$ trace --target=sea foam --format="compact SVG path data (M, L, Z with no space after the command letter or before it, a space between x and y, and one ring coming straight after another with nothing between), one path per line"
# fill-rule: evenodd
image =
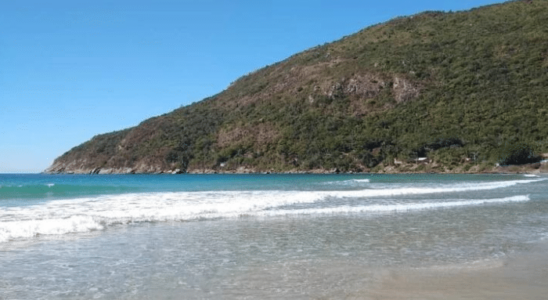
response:
M326 182L323 184L332 185L341 185L356 186L360 186L364 183L369 183L372 181L369 179L350 179L352 180L334 181Z
M427 210L445 208L468 206L473 206L489 204L494 204L516 202L525 202L530 200L529 196L516 196L512 197L494 199L466 200L443 202L417 203L382 205L350 206L345 206L325 208L304 209L269 211L265 211L256 213L257 216L272 216L295 215L328 214L370 213L409 212L407 211Z
M247 191L140 193L102 196L98 197L51 201L36 205L17 207L0 207L0 242L43 235L58 235L102 230L114 225L147 222L189 221L202 219L235 218L242 216L269 216L303 214L321 214L383 212L394 212L511 202L521 202L530 200L528 196L524 196L496 199L459 200L427 203L381 204L376 205L323 207L303 209L287 209L292 205L319 203L336 198L361 198L421 194L445 193L480 190L487 190L508 187L518 184L537 182L546 179L537 179L448 185L430 188L401 188L367 189L355 191Z

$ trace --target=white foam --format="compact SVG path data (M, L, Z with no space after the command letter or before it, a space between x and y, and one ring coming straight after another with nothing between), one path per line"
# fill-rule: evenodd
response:
M361 184L362 183L370 183L370 179L351 179L353 180L336 181L326 182L323 184L336 185L351 185L356 186Z
M50 188L52 187L56 184L53 183L48 183L50 184L45 184Z
M129 194L70 200L59 200L33 206L0 208L0 242L21 238L26 238L41 235L75 233L102 229L111 225L138 222L150 222L183 221L189 220L239 216L240 214L263 210L269 208L301 203L310 203L318 201L324 197L321 193L311 192L290 192L262 191L260 192L192 192Z
M61 235L69 233L80 233L103 229L104 227L91 216L73 216L63 219L26 220L25 221L11 222L4 222L0 223L0 242L8 241L13 239L30 238L41 235Z
M423 203L396 204L390 205L378 205L356 206L344 206L328 208L301 209L291 210L264 211L256 213L255 215L262 216L304 215L319 214L338 214L361 213L371 213L404 212L420 210L426 210L457 207L468 206L474 206L490 204L494 204L516 202L525 202L530 200L529 196L516 196L497 199L473 200L467 200L443 202Z
M525 174L522 176L526 177L535 178L541 177L540 176L532 174Z
M529 197L523 196L490 200L467 200L447 202L357 206L358 207L342 206L331 208L318 208L290 210L283 206L315 203L333 198L366 198L370 197L418 194L444 193L503 188L523 183L539 182L546 179L510 181L447 185L430 188L367 189L355 191L245 191L223 192L179 192L128 194L103 196L99 197L52 201L36 205L17 207L0 207L0 242L23 238L29 238L40 235L54 235L101 230L112 225L145 222L187 221L191 220L238 217L244 215L262 216L292 214L311 214L365 212L402 211L507 202L527 201Z
M391 189L387 188L383 189L371 189L352 191L326 192L329 193L333 193L329 196L342 198L343 197L351 198L370 197L388 196L411 195L446 193L489 190L504 188L514 186L518 184L525 184L543 181L548 179L536 179L532 180L519 180L494 182L474 183L463 183L455 185L444 185L430 188L426 187L421 187L399 188Z

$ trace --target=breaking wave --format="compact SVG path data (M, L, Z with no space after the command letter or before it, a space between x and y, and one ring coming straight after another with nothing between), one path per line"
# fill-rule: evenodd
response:
M384 212L396 212L499 203L529 201L529 196L519 196L506 198L485 200L458 200L439 202L354 206L322 207L302 209L286 209L291 205L308 204L326 202L334 198L362 198L386 196L458 192L466 191L498 189L515 185L540 181L544 179L446 185L433 188L414 188L368 189L353 191L243 191L221 192L181 192L125 194L66 200L57 200L35 205L18 207L0 207L0 242L46 235L61 235L71 233L78 233L101 230L114 225L147 222L187 221L205 219L230 218L244 216L268 216L306 214L367 213Z
M321 208L305 209L289 210L267 211L259 212L254 215L263 216L303 215L319 214L366 213L403 212L420 210L424 210L468 206L473 206L489 204L494 204L516 202L525 202L530 200L529 196L515 196L505 198L493 199L471 200L467 200L444 202L420 203L397 204L389 205L377 205L355 206L343 206L331 208Z
M334 185L341 185L358 186L364 183L369 183L371 182L370 179L353 179L349 180L339 181L334 181L326 182L323 184Z

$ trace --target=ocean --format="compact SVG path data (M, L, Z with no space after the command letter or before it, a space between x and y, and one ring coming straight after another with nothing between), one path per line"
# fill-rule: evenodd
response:
M452 272L498 270L514 258L533 253L548 240L548 176L538 175L157 175L20 175L0 174L0 299L326 299L382 299L388 283L404 286L417 276L440 279ZM532 284L547 274L542 271L517 278L529 278ZM452 277L447 282L466 282ZM546 261L546 254L537 259Z

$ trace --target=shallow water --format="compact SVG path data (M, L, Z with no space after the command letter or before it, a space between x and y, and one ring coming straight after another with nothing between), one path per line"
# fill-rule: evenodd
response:
M517 175L386 175L379 176L351 175L270 175L90 176L0 175L0 292L5 299L67 299L228 298L326 298L365 297L367 291L375 291L389 269L427 270L446 266L484 266L498 265L514 254L528 251L548 236L548 178ZM13 190L30 187L19 195Z

